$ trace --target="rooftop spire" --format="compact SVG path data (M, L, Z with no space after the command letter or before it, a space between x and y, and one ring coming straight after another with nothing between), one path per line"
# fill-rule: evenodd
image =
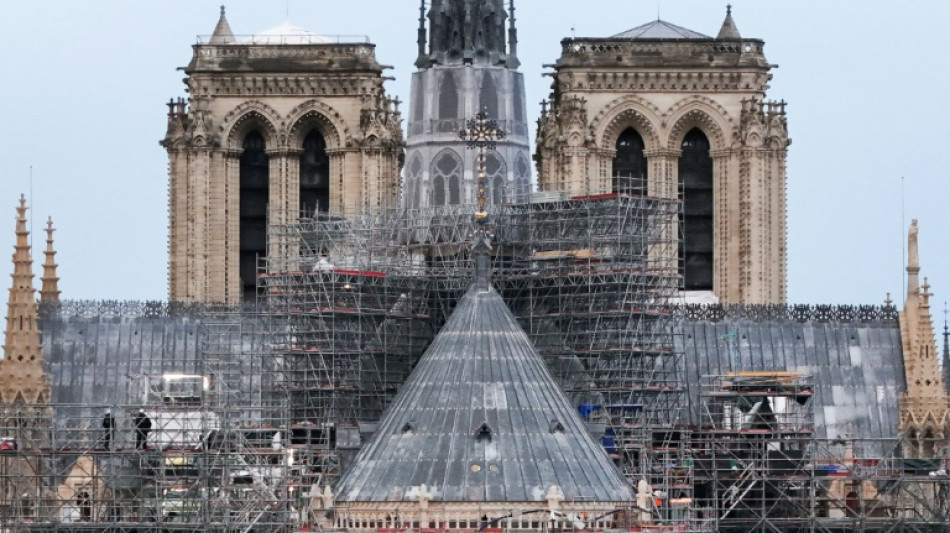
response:
M517 46L518 42L515 12L514 0L509 0L509 18L508 41L509 48L508 55L507 65L509 68L516 69L520 66L520 62L517 56Z
M13 256L14 270L12 276L12 285L9 295L3 351L4 358L0 363L0 403L9 404L20 402L28 404L45 403L49 401L49 386L43 370L40 346L40 333L37 322L37 306L34 296L32 265L26 217L26 199L21 195L20 204L17 209L15 250Z
M425 0L420 0L419 15L419 22L417 42L418 48L418 55L415 65L420 68L426 66L426 44L427 38L425 22Z
M741 39L741 35L732 17L732 13L731 11L732 7L731 4L727 6L727 14L719 33L717 36L717 40L736 40Z
M900 314L900 321L908 391L908 396L932 396L937 391L944 392L942 375L936 358L937 348L929 302L931 294L929 284L925 277L923 285L919 284L918 224L915 218L911 224L908 234L908 263L907 268L908 276L907 297L904 304L904 310Z
M228 44L236 42L234 36L225 15L225 7L223 4L220 8L220 17L209 42L212 44Z
M47 235L45 257L41 281L40 300L41 304L58 304L61 291L57 288L59 279L56 272L57 265L55 261L55 251L53 245L53 223L51 217L48 218L46 231Z

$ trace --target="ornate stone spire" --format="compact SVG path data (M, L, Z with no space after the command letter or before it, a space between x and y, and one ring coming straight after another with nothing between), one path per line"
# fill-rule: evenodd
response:
M223 4L220 9L220 17L218 22L210 39L210 44L230 44L235 42L235 38L230 27L225 14L225 7Z
M932 456L934 447L943 440L950 423L950 402L937 359L938 353L930 309L930 287L925 277L923 285L919 285L918 225L916 218L911 224L908 235L907 293L903 310L899 316L907 391L900 403L900 428L911 436L912 446L908 453L926 457Z
M61 292L58 288L58 283L59 279L56 272L57 265L55 261L55 251L53 245L53 223L51 217L48 218L46 231L47 235L45 257L41 281L40 300L41 304L58 304Z
M23 403L27 404L48 403L50 395L48 381L43 370L40 346L40 332L37 322L37 304L34 298L32 264L26 219L26 199L21 196L16 225L16 242L13 257L14 269L9 297L3 352L4 357L0 364L0 403L5 404Z
M727 15L717 36L717 40L737 40L741 39L741 35L731 15L731 5L727 5Z
M905 367L909 395L933 395L944 391L941 374L938 367L936 343L929 303L929 286L925 280L922 287L919 283L918 223L913 219L908 234L907 291L901 325L904 349Z
M429 13L429 44L428 61L416 62L422 68L434 64L473 63L507 64L505 20L507 16L504 0L433 0Z

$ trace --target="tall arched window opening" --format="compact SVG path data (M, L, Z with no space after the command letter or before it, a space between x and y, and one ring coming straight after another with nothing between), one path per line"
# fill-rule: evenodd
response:
M495 205L500 205L506 202L509 194L506 189L505 180L507 172L507 167L504 160L496 153L487 153L485 160L485 168L487 185L489 189L488 194L488 200Z
M458 94L455 81L454 76L451 72L445 72L439 91L439 119L443 120L450 119L458 119ZM452 128L456 129L454 123Z
M314 130L307 135L303 143L303 151L300 157L300 209L302 213L308 216L318 211L323 212L329 211L329 158L326 151L326 141L318 131Z
M680 218L680 232L679 257L686 290L713 291L713 163L710 154L710 144L705 134L696 127L687 133L682 143L682 152L679 162L679 185L682 196L683 206Z
M479 99L480 110L484 110L490 119L500 119L499 112L499 105L498 92L491 72L484 72L482 78Z
M526 157L523 153L519 152L516 157L514 170L517 188L515 202L523 202L527 200L531 191L530 182L530 165Z
M243 301L256 301L256 279L258 259L266 256L266 230L269 189L269 167L264 138L260 133L255 131L248 134L244 139L243 150L240 160L240 215L240 231L239 236L240 258L239 270L242 295Z
M407 169L407 184L405 192L405 200L404 204L406 208L414 209L419 207L419 184L422 179L422 170L423 164L421 155L417 152L409 158L410 162Z
M628 128L621 133L616 144L616 154L613 161L612 184L612 192L630 194L645 195L647 183L647 165L644 153L644 142L641 135L634 128Z

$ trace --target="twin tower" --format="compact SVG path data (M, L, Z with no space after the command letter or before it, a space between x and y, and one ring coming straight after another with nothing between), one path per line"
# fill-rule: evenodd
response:
M286 244L267 240L268 227L296 222L302 216L359 216L391 209L424 210L476 202L476 158L458 134L482 110L507 133L486 160L487 198L491 203L519 203L613 193L683 198L685 209L677 225L683 239L678 252L686 290L732 303L780 303L785 301L785 162L788 143L784 105L765 102L771 66L764 58L762 40L741 38L730 12L715 38L658 20L606 38L565 39L555 69L551 95L539 118L534 162L539 175L533 182L530 141L513 0L430 0L419 7L418 48L405 133L400 101L385 93L385 67L376 60L374 44L313 34L288 23L255 35L235 36L223 12L213 34L197 43L184 80L190 97L169 102L168 129L162 144L169 154L169 296L172 301L236 303L253 299L260 259L293 251ZM532 195L534 182L545 195Z

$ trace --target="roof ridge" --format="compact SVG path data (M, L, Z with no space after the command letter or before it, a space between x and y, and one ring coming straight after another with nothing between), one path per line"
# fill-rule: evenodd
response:
M712 37L706 35L658 18L657 19L617 34L612 36L612 38L621 38L644 39L658 38L686 39L711 39Z

